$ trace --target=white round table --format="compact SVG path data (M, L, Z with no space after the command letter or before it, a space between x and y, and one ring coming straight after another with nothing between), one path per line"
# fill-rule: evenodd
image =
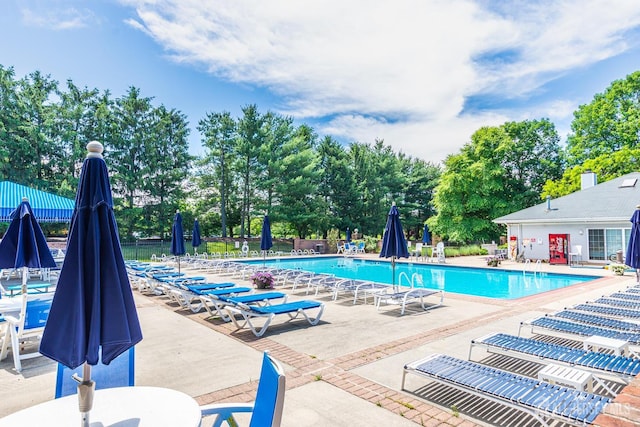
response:
M114 426L123 427L134 426L139 427L150 426L199 427L201 422L201 414L199 406L193 398L184 393L170 389L154 387L142 387L137 386L103 389L95 391L93 406L89 419L91 427L99 427ZM51 426L80 426L81 418L78 406L78 398L75 394L42 403L19 411L0 419L0 427L33 426L42 425Z

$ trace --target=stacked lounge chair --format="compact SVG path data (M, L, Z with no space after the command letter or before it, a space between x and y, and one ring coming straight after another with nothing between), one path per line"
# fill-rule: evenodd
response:
M530 414L543 425L549 425L552 419L577 424L591 424L606 405L610 402L610 398L553 384L494 368L485 365L440 354L433 354L427 358L405 365L403 375L401 388L404 390L406 374L409 373L447 385Z

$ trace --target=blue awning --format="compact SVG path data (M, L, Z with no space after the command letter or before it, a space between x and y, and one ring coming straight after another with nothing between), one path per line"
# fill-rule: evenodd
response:
M75 204L74 200L66 198L18 184L8 181L2 181L0 184L0 222L10 222L10 215L22 202L23 197L27 198L32 208L35 218L40 222L67 222L71 219Z

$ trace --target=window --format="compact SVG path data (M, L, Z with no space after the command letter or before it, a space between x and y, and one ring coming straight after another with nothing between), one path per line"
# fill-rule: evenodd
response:
M615 257L617 250L623 250L622 231L621 229L605 229L605 243L607 258L605 259L611 259L611 255Z
M604 229L589 229L588 232L589 244L588 242L589 250L589 259L596 260L605 260Z
M594 260L609 260L612 256L615 257L618 250L622 250L623 254L626 249L626 242L628 242L631 230L626 228L624 229L589 229L588 232L589 259Z

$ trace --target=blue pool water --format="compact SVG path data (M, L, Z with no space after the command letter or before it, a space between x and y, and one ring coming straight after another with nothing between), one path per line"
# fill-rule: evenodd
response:
M408 286L414 274L420 275L425 287L444 290L449 292L500 299L514 299L532 295L596 279L599 276L557 274L553 273L537 273L505 270L494 268L475 268L412 263L396 263L395 273L397 285ZM392 270L390 261L376 261L337 257L323 258L298 258L266 260L266 265L277 268L298 269L312 272L333 274L337 277L367 280L383 283L392 284ZM262 264L263 260L247 261L253 264Z

